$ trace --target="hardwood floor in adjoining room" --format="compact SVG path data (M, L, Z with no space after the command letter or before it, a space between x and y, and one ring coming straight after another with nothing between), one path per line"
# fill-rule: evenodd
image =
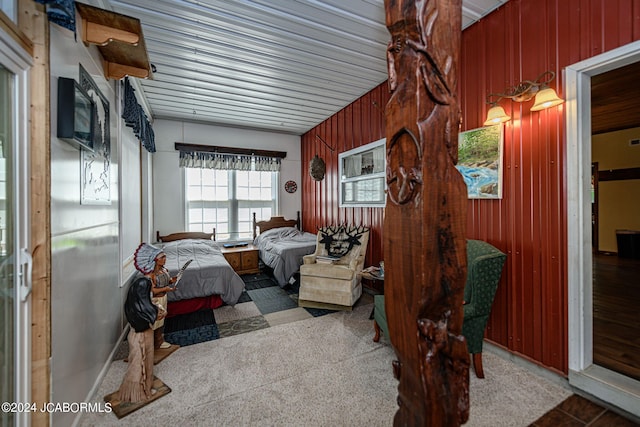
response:
M640 381L640 259L621 258L614 255L593 255L593 357L594 363Z

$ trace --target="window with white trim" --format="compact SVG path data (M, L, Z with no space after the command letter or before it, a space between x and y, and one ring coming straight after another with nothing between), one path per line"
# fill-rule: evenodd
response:
M251 239L253 235L252 215L255 211L257 220L266 220L276 213L277 203L278 172L268 171L242 170L223 170L203 168L193 168L185 167L186 198L185 196L187 230L192 231L212 232L215 227L217 241Z
M386 196L385 192L386 186L386 153L385 149L386 139L384 138L365 145L339 154L339 174L340 178L339 197L339 207L384 207L386 203Z

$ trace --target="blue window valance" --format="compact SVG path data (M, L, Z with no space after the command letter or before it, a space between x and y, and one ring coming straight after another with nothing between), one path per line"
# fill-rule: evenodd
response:
M45 4L49 21L59 25L76 33L75 8L75 0L34 0L38 3Z
M124 80L124 105L122 117L127 127L132 127L134 133L148 152L153 153L156 151L155 142L155 135L152 127L143 109L139 104L135 96L135 91L130 83L129 79L127 76Z

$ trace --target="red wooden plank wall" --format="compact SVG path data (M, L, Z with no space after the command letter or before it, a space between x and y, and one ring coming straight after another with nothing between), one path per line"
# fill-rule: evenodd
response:
M564 105L539 112L529 112L533 100L522 104L503 99L501 104L512 118L505 126L503 199L499 200L469 200L469 237L489 241L508 255L486 336L495 343L559 372L568 373L567 334L567 255L565 171L566 153ZM482 126L487 111L486 96L490 93L501 92L523 80L533 80L546 70L556 71L556 78L551 84L563 98L563 68L572 64L640 39L640 0L512 0L463 32L459 84L463 131ZM307 232L327 223L352 222L371 226L373 231L366 263L377 263L381 258L383 208L338 209L338 153L384 137L384 117L372 102L384 107L388 99L388 85L383 84L302 136L303 186L303 226ZM317 152L327 163L327 176L323 182L315 182L308 176L308 162ZM322 137L335 151L331 152L315 135Z
M338 154L345 151L373 142L385 137L385 125L384 108L389 98L388 84L385 82L302 136L302 224L305 231L314 232L320 226L343 223L369 226L371 230L365 261L367 265L377 265L383 256L382 235L384 208L339 208L339 199ZM309 175L309 162L316 154L326 162L326 175L322 181L315 181Z

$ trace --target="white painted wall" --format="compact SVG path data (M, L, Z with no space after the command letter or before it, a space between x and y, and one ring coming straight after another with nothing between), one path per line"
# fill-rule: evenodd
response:
M282 161L279 187L279 206L278 213L288 219L295 219L297 213L301 208L301 194L299 189L291 195L284 190L284 183L290 180L295 181L300 189L301 171L301 145L299 136L269 132L264 132L225 127L166 120L156 120L153 125L156 138L156 146L157 152L153 154L153 186L154 214L153 218L155 229L164 234L186 230L184 206L184 175L179 165L179 153L173 145L177 142L205 145L284 151L288 154Z
M123 301L126 288L120 286L121 267L119 210L120 206L119 173L122 139L118 132L119 112L116 90L118 82L105 80L99 53L95 47L86 47L82 42L80 26L76 40L72 32L56 25L50 25L51 95L51 247L52 254L51 285L51 402L81 402L91 398L110 360L110 356L116 347L123 329ZM79 82L79 63L86 69L110 104L111 161L110 166L110 203L103 205L81 204L81 150L57 138L57 109L58 77L72 78ZM56 412L51 415L52 426L71 426L80 414ZM126 144L126 161L131 164L137 156L134 137L130 129L124 129ZM132 228L134 233L140 234L140 206L127 206L125 214L139 216ZM138 193L128 195L129 202L140 204Z
M126 126L121 118L118 122L121 149L120 154L120 182L124 184L121 187L120 220L120 246L122 273L120 283L125 283L136 272L133 262L133 255L138 246L147 236L143 237L141 225L142 211L141 199L142 195L141 176L141 153L146 151L134 134L132 128Z

